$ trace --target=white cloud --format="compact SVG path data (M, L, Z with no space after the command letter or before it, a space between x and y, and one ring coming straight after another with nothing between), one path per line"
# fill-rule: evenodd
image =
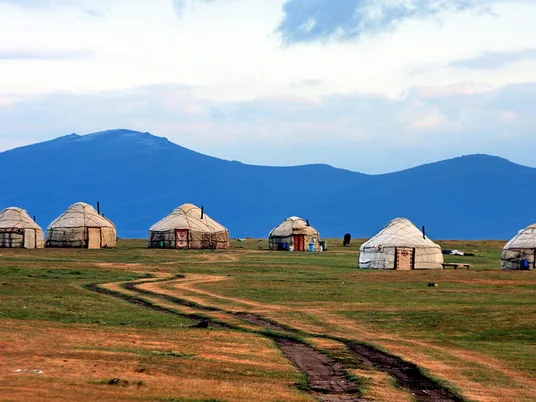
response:
M8 147L14 139L34 142L74 132L85 133L122 127L151 132L192 149L217 156L251 163L277 165L308 163L328 163L341 167L367 172L389 171L433 160L469 153L484 153L499 154L525 164L534 164L532 151L536 145L533 111L536 106L536 84L522 84L476 93L440 92L441 96L431 97L425 87L409 90L406 97L395 100L376 95L331 95L312 101L306 98L265 98L246 101L216 101L198 97L193 88L174 85L162 85L137 88L129 91L113 91L80 95L61 93L44 96L13 99L7 94L0 98L10 100L0 106L0 118L4 123L0 130L0 149Z
M496 86L536 80L536 70L531 60L484 72L467 69L452 68L451 61L470 59L489 51L495 52L529 48L536 33L536 4L521 6L515 1L496 4L490 14L456 13L445 17L440 24L428 19L407 19L394 30L380 34L362 36L359 41L326 44L314 43L284 48L273 31L284 15L282 9L285 0L225 0L197 3L195 10L177 19L170 0L153 0L150 5L140 0L129 1L109 0L106 4L108 11L104 18L81 19L75 7L57 7L53 9L34 11L30 8L12 7L0 12L0 37L10 37L9 50L44 49L57 52L93 54L91 60L76 59L51 61L9 60L1 61L0 87L7 91L26 93L44 93L57 90L80 91L123 89L165 82L180 83L202 87L203 96L215 99L249 99L261 96L301 96L316 97L334 93L380 93L396 96L410 86L443 86L455 81L477 81ZM322 85L295 85L310 80L317 80ZM0 41L0 49L7 49Z
M536 48L531 48L529 49L501 51L489 51L470 59L452 61L450 65L454 67L474 69L484 70L489 69L498 69L506 66L510 64L526 60L536 60Z
M59 60L76 59L87 58L91 56L91 53L79 50L70 51L68 50L38 49L0 49L0 60Z

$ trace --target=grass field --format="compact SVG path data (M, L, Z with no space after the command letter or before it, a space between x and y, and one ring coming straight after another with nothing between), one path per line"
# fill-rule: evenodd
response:
M426 396L412 395L403 382L395 380L391 374L351 351L354 344L366 344L417 365L424 376L450 389L460 400L497 401L536 401L536 272L504 272L500 270L500 252L504 242L439 241L442 247L474 251L475 257L446 257L447 261L472 263L471 270L415 271L410 272L357 270L358 241L344 249L340 240L329 240L326 253L269 252L266 243L251 239L244 242L233 241L229 251L198 251L148 250L143 240L121 240L117 249L93 250L0 250L0 400L9 401L74 400L120 400L189 401L271 401L358 400L430 400ZM314 379L286 349L282 339L288 339L315 353L310 359L325 359L344 375L356 389L355 396L325 395L315 387ZM211 321L208 328L191 328L201 320ZM427 287L428 282L436 282L438 287Z

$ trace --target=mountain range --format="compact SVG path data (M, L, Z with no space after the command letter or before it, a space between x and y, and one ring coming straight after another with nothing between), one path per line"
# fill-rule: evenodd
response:
M192 203L204 207L207 214L229 228L231 237L266 237L269 231L287 217L295 215L307 218L323 237L341 237L348 232L354 237L371 237L395 217L406 217L419 226L425 225L429 237L437 239L508 239L520 229L536 221L536 169L515 164L499 157L484 155L471 155L429 164L389 174L369 175L318 164L290 167L254 166L203 155L151 134L121 129L85 135L70 134L53 140L18 148L0 153L0 208L16 205L27 210L44 228L73 202L82 201L95 205L99 200L102 213L115 222L120 237L136 238L145 237L150 226L183 203Z

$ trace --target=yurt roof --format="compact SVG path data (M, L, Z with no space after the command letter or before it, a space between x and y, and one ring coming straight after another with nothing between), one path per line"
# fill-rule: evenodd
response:
M508 242L504 247L504 249L517 249L532 248L536 248L536 223L528 226L524 229L519 231L517 235Z
M361 250L366 248L380 245L383 247L396 247L427 248L440 248L440 246L433 242L422 233L412 222L405 218L396 218L389 222L385 228L381 230L378 234L366 242L361 246Z
M20 208L14 207L9 207L0 212L0 228L9 229L9 228L26 229L30 229L43 230L29 215L26 210Z
M47 230L58 228L67 228L90 227L104 227L115 228L114 224L108 219L100 215L90 204L79 202L72 205L61 215L50 224Z
M288 218L272 230L269 235L271 237L286 237L290 236L294 234L301 234L318 235L318 231L311 226L307 225L307 221L302 218L295 216L293 216Z
M192 204L185 204L178 207L165 217L158 222L151 226L150 231L161 232L172 230L190 230L199 232L214 233L228 231L225 227L211 218L205 213L203 213L203 218L201 218L202 212L200 208Z

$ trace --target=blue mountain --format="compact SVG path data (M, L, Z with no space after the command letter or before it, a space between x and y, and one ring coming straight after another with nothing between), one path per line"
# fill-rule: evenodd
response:
M82 136L74 134L0 153L0 209L14 205L27 209L44 228L73 202L84 201L94 205L100 200L102 212L116 223L120 237L145 237L149 227L180 204L190 202L204 207L208 214L228 227L232 237L265 237L271 229L288 216L298 215L308 219L326 237L341 237L349 231L355 237L371 237L391 219L403 215L418 225L426 225L429 237L439 239L508 239L521 228L536 221L536 169L518 165L501 158L485 155L469 155L389 174L368 175L323 165L284 167L254 166L207 156L184 148L160 137L129 130L111 130Z

